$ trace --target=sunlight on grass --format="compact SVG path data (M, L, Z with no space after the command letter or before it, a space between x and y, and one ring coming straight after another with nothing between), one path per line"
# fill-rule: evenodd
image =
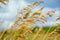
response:
M16 19L13 25L10 26L12 27L6 30L1 31L0 34L0 40L60 40L60 24L58 25L59 24L52 26L53 25L47 26L42 25L46 23L47 23L48 19L47 17L51 17L53 16L56 11L55 9L47 12L45 14L48 16L46 17L43 13L42 15L42 12L45 7L44 6L40 8L35 12L33 12L31 11L43 2L33 2L28 5L27 6L27 7L21 9L14 18L16 18ZM38 22L43 26L36 26L36 21L38 24ZM56 18L54 22L59 20L60 18L60 16L58 16L57 20ZM30 13L33 13L31 17L30 14ZM8 23L7 26L8 27L10 23ZM20 18L20 13L22 15ZM1 26L3 22L0 24L0 26ZM24 3L23 2L23 4L24 4Z

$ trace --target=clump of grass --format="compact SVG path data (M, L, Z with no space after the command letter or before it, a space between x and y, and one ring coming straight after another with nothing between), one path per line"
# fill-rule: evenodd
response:
M43 27L43 32L38 32L40 27L34 27L34 28L31 28L32 30L29 31L26 34L24 34L27 30L25 31L24 29L15 30L15 31L13 30L12 31L10 29L2 32L0 32L0 40L43 40L43 38L45 35L48 29L49 30L50 27L48 27L46 26L46 27ZM49 34L47 34L47 37L46 40L48 40L51 39L52 40L53 39L54 40L54 39L56 36L54 36L54 38L52 37L52 39L51 39L51 37L53 35L49 36L51 32L53 32L56 29L56 26L54 27L52 25L51 30L49 31ZM60 38L60 36L57 36L58 39ZM56 35L56 34L55 34ZM59 34L58 34L59 35ZM35 36L36 36L36 37ZM35 38L34 38L35 37ZM34 38L34 39L33 39ZM57 40L57 39L56 40Z
M34 28L29 28L30 27L29 24L31 24L31 25L35 25L35 22L40 22L41 24L47 22L47 17L45 15L41 14L44 8L46 7L43 7L41 8L37 11L32 14L32 16L29 17L30 13L32 13L32 9L35 8L37 5L41 4L41 2L34 2L29 5L26 8L24 8L19 12L19 14L16 15L17 18L14 24L11 26L11 29L5 30L0 33L0 40L59 40L60 36L58 36L60 33L59 33L60 27L58 31L55 31L56 28L57 28L57 26L35 27ZM54 12L55 14L56 10L52 10L47 12L46 14L50 17L52 17ZM18 15L22 14L22 17L19 17ZM38 18L42 20L36 20ZM56 21L60 19L60 15L59 18ZM20 23L22 24L20 25ZM14 29L17 28L17 29ZM23 22L22 21L23 21ZM21 22L22 22L22 23ZM9 24L8 24L9 25ZM58 38L57 37L58 37Z

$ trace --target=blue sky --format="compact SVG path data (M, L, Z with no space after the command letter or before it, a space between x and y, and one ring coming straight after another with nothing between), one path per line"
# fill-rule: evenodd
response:
M57 10L60 9L60 5L58 4L60 4L60 0L10 0L10 1L7 5L3 5L5 4L0 3L0 7L1 6L4 8L0 8L0 21L5 20L4 24L2 25L5 25L0 27L1 30L5 28L10 28L6 26L6 25L9 21L10 25L14 22L14 18L13 20L14 17L20 9L24 7L30 3L36 1L40 1L44 3L40 5L33 10L36 10L41 7L44 6L45 6L44 11L43 9L43 13L49 11L47 10L57 9L56 13L55 13L53 17L48 17L47 15L48 20L49 21L42 25L44 25L50 25L56 23L52 21L54 21L54 17L55 18L60 14L60 10ZM36 25L41 25L40 23L37 24L36 22Z

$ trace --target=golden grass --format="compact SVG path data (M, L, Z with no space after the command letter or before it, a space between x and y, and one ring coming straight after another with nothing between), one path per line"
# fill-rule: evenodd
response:
M50 32L49 31L51 31L51 29L52 27L51 27L46 31L46 33L44 32L45 30L43 29L43 27L39 27L39 29L36 29L34 30L35 32L32 31L34 28L32 28L31 26L29 26L30 23L31 25L35 25L35 23L36 21L39 21L41 24L47 22L47 17L45 15L41 14L41 13L45 7L40 8L38 11L34 12L34 14L30 18L28 18L29 15L32 11L33 8L35 8L36 6L39 5L41 2L34 2L27 6L27 7L22 9L22 10L20 10L20 12L16 15L16 20L14 23L11 27L10 29L7 30L5 30L4 31L0 33L0 40L60 40L59 38L60 38L60 33L58 31L60 29L60 26L59 27L57 25L58 29L55 28L54 31ZM53 10L46 12L46 14L51 17L53 15L53 13L55 13L56 10ZM19 14L23 14L22 17L19 17ZM36 20L38 18L42 20ZM8 27L9 23L7 24ZM24 15L23 13L25 13ZM58 19L60 19L60 17ZM22 24L21 22L23 22ZM42 21L43 20L43 21ZM21 24L20 23L21 23ZM42 26L43 26L43 25Z
M22 29L24 28L19 29L14 31L14 30L11 31L10 29L2 32L1 34L0 32L1 37L0 35L0 40L58 40L60 37L60 33L54 32L56 31L48 32L52 29L50 27L49 29L45 34L44 31L43 27L40 27L37 31L33 33L32 31L32 27L30 30L27 26L26 28ZM24 30L24 29L28 29L29 30ZM25 26L24 25L24 27L25 27ZM55 30L55 29L54 28L54 30ZM52 32L53 32L53 33L52 34Z

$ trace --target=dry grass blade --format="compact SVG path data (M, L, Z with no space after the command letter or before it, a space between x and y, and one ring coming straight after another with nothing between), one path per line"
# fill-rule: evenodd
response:
M46 12L47 15L51 17L53 14L54 12L55 14L56 10L53 10Z
M54 40L58 40L57 39L60 35L59 33L55 38Z
M0 37L0 40L3 40L3 38L5 34L6 31L3 31Z
M43 27L40 27L39 29L33 37L32 40L35 40L37 36L38 36L40 32L42 32Z
M39 15L39 17L42 11L45 7L43 7L41 8L36 12L32 14L32 16L37 15Z
M0 2L6 5L7 2L9 2L9 0L0 0Z
M45 20L43 21L47 22L47 18L43 15L41 15L40 19Z
M56 21L60 20L60 14L57 19L56 20Z
M50 36L49 31L50 31L52 27L50 26L49 30L47 31L43 38L43 40L46 40L48 36L49 34Z

